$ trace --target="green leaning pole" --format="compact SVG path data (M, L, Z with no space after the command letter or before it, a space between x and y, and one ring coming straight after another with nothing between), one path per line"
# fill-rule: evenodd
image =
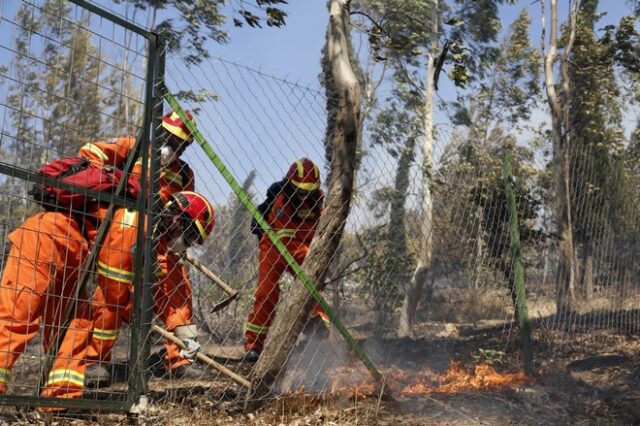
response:
M512 261L512 272L514 275L514 290L516 293L516 304L518 311L518 318L524 361L524 369L527 374L533 374L533 365L531 339L531 326L528 314L528 309L524 278L524 272L521 254L521 246L516 202L515 195L512 185L512 172L511 151L508 147L504 152L502 173L504 187L507 200L507 205L509 216L509 229L511 245Z
M284 258L316 302L320 305L327 314L332 324L344 338L356 355L370 372L376 381L382 384L384 379L381 374L349 332L336 314L317 290L315 285L303 271L301 267L278 238L250 198L230 172L216 153L196 127L192 124L179 104L166 87L164 97L172 108L180 117L193 135L195 139L241 201L261 227Z

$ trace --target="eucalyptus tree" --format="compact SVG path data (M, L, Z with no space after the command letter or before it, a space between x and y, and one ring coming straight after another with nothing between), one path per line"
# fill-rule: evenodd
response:
M410 190L412 165L415 161L416 151L424 130L420 119L413 111L402 108L394 101L379 111L370 127L372 146L381 146L397 163L392 187L379 188L373 196L374 209L389 216L385 227L378 229L367 229L363 236L370 247L375 247L367 257L362 289L373 298L374 311L378 313L378 322L381 326L396 306L396 301L402 298L404 288L411 279L411 273L416 253L412 248L420 245L419 236L407 230L413 227L408 223L407 198Z
M463 87L476 78L481 77L484 69L496 54L496 49L492 45L501 29L498 17L498 5L513 1L493 0L482 1L460 0L358 0L354 6L354 13L363 15L371 22L368 30L371 47L379 60L387 62L393 69L393 84L401 89L397 93L410 94L402 99L403 106L413 112L422 121L422 161L419 165L421 176L419 248L413 273L410 280L406 281L398 334L404 336L411 335L417 307L425 288L433 254L433 205L432 184L435 95L440 72L447 62L450 66L449 76L457 86Z
M350 209L353 193L357 158L356 154L360 128L361 92L358 80L352 66L348 45L349 21L349 0L330 0L329 5L329 22L327 28L327 53L331 67L332 79L338 98L332 142L333 154L324 211L303 268L312 283L323 283L329 266L338 249ZM311 308L312 301L307 288L298 282L291 289L286 299L279 304L274 322L270 328L266 343L259 360L252 372L251 379L252 386L247 395L247 402L268 395L270 391L270 387L281 372L283 367L303 328ZM342 334L346 331L344 327L338 327Z
M615 69L616 56L611 54L612 36L607 32L598 40L596 26L602 15L597 12L599 0L583 0L576 18L575 41L570 57L569 72L571 109L569 113L569 121L573 135L571 154L570 179L572 222L577 254L581 251L583 261L575 266L582 266L582 287L589 300L593 292L594 245L599 241L603 243L612 232L616 219L624 210L618 205L625 200L622 194L624 183L620 174L620 158L623 153L624 137L622 125L620 90Z
M509 247L506 199L501 182L501 153L505 148L514 151L514 178L518 183L515 187L520 209L520 233L523 241L532 242L534 233L531 227L537 216L541 204L538 182L541 172L532 166L533 150L523 144L516 146L515 141L524 130L535 133L536 129L529 124L533 113L539 106L540 96L540 57L529 38L531 20L527 12L523 9L498 45L491 65L484 66L482 76L471 81L467 90L459 94L451 106L452 123L464 132L464 138L460 145L458 163L453 162L454 169L466 169L466 178L454 180L461 196L446 201L462 208L468 197L475 207L474 219L463 222L470 255L467 263L473 266L472 277L476 288L481 286L477 281L482 275L479 267L486 265L501 272L506 278L511 292L514 288ZM451 173L443 167L442 173ZM539 240L542 235L535 233Z
M625 16L617 26L605 26L605 34L598 40L595 36L595 25L599 18L596 0L570 1L568 18L559 33L558 0L549 0L551 22L546 26L546 1L542 0L542 48L544 63L546 92L551 114L551 132L553 143L552 173L554 184L554 219L559 252L556 304L558 314L563 315L575 309L577 271L576 240L583 244L586 269L584 274L586 287L590 286L590 254L593 230L601 232L608 220L606 211L621 200L620 184L610 185L617 180L608 171L618 171L624 162L618 159L622 139L619 130L619 105L621 90L616 78L624 78L632 99L637 100L638 62L638 34L634 27L637 16ZM591 218L583 216L589 205L593 206Z
M550 0L550 21L549 28L546 27L546 19L545 0L541 0L542 16L542 51L543 55L546 93L551 112L551 130L553 146L552 172L554 184L554 220L556 228L556 236L558 240L559 258L556 282L556 309L559 314L566 314L574 309L575 301L575 273L574 242L570 196L570 158L573 133L570 130L570 99L569 61L575 38L575 29L579 6L579 1L571 0L569 17L566 23L566 34L560 50L558 45L560 37L559 33L558 0ZM561 85L556 85L555 63L560 62ZM548 47L546 43L546 34L548 30L549 36ZM563 93L562 97L558 94L558 89Z

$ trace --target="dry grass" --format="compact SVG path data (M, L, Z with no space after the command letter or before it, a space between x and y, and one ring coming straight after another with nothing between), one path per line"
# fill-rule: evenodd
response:
M428 316L431 321L438 321L450 323L474 323L485 320L504 320L513 316L510 299L506 295L504 289L469 289L459 290L441 291L434 294L435 300L425 303L425 309Z
M396 404L381 402L374 396L356 399L329 395L309 397L299 396L271 400L257 412L244 413L240 389L224 380L212 378L198 382L176 381L151 381L152 403L146 413L133 421L125 416L113 414L85 415L79 419L49 418L44 423L61 425L86 424L201 425L305 425L494 425L517 424L527 425L602 424L621 425L640 424L640 338L637 334L639 311L621 311L614 308L639 308L640 298L635 294L620 301L598 293L590 303L581 302L578 307L580 318L575 318L568 324L553 321L554 300L540 293L531 295L529 309L532 318L544 317L552 322L536 324L533 335L534 357L539 375L528 385L519 389L429 395L402 399ZM383 339L367 327L359 327L358 335L365 340L366 349L380 344L386 356L396 362L396 367L418 371L427 367L441 373L452 359L472 364L478 361L479 349L496 351L504 355L496 365L501 372L515 372L521 368L521 354L518 347L517 329L511 323L511 313L503 303L511 302L503 291L456 291L457 301L428 314L442 319L418 324L420 339ZM33 424L36 420L5 407L0 423ZM217 348L229 356L234 348ZM602 313L606 320L585 314ZM370 318L358 317L366 323Z

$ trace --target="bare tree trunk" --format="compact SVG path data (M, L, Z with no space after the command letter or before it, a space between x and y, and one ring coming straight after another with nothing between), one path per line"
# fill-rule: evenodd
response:
M388 253L386 257L386 268L389 274L393 274L394 279L405 281L409 279L410 269L409 251L407 246L406 233L406 210L405 206L408 194L410 179L410 166L414 158L414 154L418 139L412 135L406 140L397 163L393 194L391 198L389 220L387 231L388 247ZM377 326L382 327L393 310L395 303L389 297L389 287L384 285L384 291L375 290L375 309L378 315Z
M593 298L593 293L594 289L593 284L593 250L592 243L588 242L586 245L586 250L584 263L583 282L583 287L585 291L586 302L591 302Z
M349 0L330 0L329 5L329 18L327 46L333 80L338 98L338 107L333 135L333 151L327 200L317 233L304 264L304 271L313 283L322 282L327 269L338 247L350 208L355 177L356 153L357 148L361 97L359 84L351 66L349 54ZM278 306L274 323L271 327L263 352L250 377L252 386L247 395L247 402L259 400L270 394L270 387L281 372L302 330L309 313L312 302L309 292L298 280ZM254 408L247 403L246 409Z
M570 53L575 35L575 23L577 12L577 3L572 0L570 15L570 28L569 40L562 55L557 54L558 15L557 10L557 0L551 0L551 17L549 49L548 54L544 54L545 46L545 21L544 1L542 0L542 44L544 64L546 92L551 111L553 146L553 164L552 169L554 178L555 198L554 209L560 256L558 269L556 302L557 314L562 314L573 310L575 302L575 259L572 230L570 195L570 173L571 131L569 121L570 104L569 99L568 57ZM556 91L553 67L558 58L561 62L563 97L562 103Z
M484 214L483 210L479 208L477 210L478 220L476 236L475 241L475 255L473 258L475 259L472 274L473 274L472 278L473 288L477 290L480 286L482 271L483 242L482 235L482 218Z
M407 337L412 335L417 307L423 295L427 279L427 272L431 265L432 253L432 228L433 222L432 217L433 203L431 189L432 158L433 144L433 104L435 89L434 85L435 63L438 52L439 0L433 0L433 21L432 25L433 39L430 50L428 54L424 112L424 136L422 174L422 218L420 234L420 250L416 268L411 279L405 286L405 294L401 311L398 332L398 337Z

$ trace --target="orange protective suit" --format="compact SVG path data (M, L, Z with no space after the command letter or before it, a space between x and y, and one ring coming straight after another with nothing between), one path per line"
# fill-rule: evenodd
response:
M8 236L11 246L0 284L0 393L6 392L10 378L12 367L27 345L36 335L41 323L43 327L43 346L46 354L61 324L69 303L74 303L73 298L83 263L88 252L88 245L82 234L79 223L68 213L52 212L42 212L29 218ZM85 355L92 323L89 313L89 306L81 295L75 317L68 327L65 339L59 349L42 395L70 398L81 396L84 383Z
M259 260L258 281L253 308L246 323L245 342L245 350L253 349L260 352L262 348L274 316L275 307L279 299L280 291L278 281L285 271L292 272L286 260L281 256L266 234L261 236L259 247ZM306 200L300 204L291 194L281 191L276 197L270 210L264 214L270 226L298 263L302 264L307 254L322 212L322 196L313 200ZM318 305L314 304L312 316L321 316L326 322L326 314L320 309Z
M135 252L138 224L138 212L125 209L118 209L98 255L97 270L98 287L93 298L94 319L91 345L87 353L88 360L92 362L109 360L111 351L124 321L128 321L132 302ZM170 331L181 325L192 324L192 301L191 290L184 275L184 269L176 256L167 254L166 240L161 238L158 249L158 257L160 269L156 275L157 284L154 288L154 310ZM174 343L166 342L168 368L174 369L190 362L179 355L179 349Z
M123 137L105 141L96 141L88 143L82 146L79 151L79 156L88 160L93 164L99 167L113 167L122 168L135 144L135 138L131 137ZM195 187L195 181L193 172L186 162L178 159L163 168L160 173L159 192L162 203L168 202L168 196L176 192L183 191L193 191ZM139 159L134 165L131 175L140 176L142 169L142 161Z
M178 326L192 324L192 307L191 286L186 268L173 257L166 254L166 248L159 246L157 259L159 268L154 296L154 309L162 318L169 331ZM136 142L134 137L122 137L106 141L95 141L80 147L79 156L85 158L98 167L123 167ZM163 204L168 201L169 195L181 191L194 191L195 181L193 172L185 162L178 159L163 168L160 173L159 194ZM89 360L95 362L108 360L110 351L114 344L123 319L128 321L130 306L122 306L118 303L120 322L115 328L105 328L112 320L102 324L96 323L94 333L88 355ZM113 283L101 285L94 298L94 302L101 306L114 298L119 302L125 298L124 286ZM113 257L105 253L100 255L103 262L117 269L123 269L116 263L120 262L119 248L113 245L126 243L117 241L122 238L127 239L127 243L135 244L135 234L118 236L119 231L112 232L109 252L113 254L115 260L109 260ZM179 348L175 344L167 342L168 361L171 368L176 368L180 365L189 363L186 359L178 359ZM142 161L138 159L131 174L140 176L142 169ZM104 217L102 210L97 208L94 214L101 219ZM98 321L104 322L104 318Z

